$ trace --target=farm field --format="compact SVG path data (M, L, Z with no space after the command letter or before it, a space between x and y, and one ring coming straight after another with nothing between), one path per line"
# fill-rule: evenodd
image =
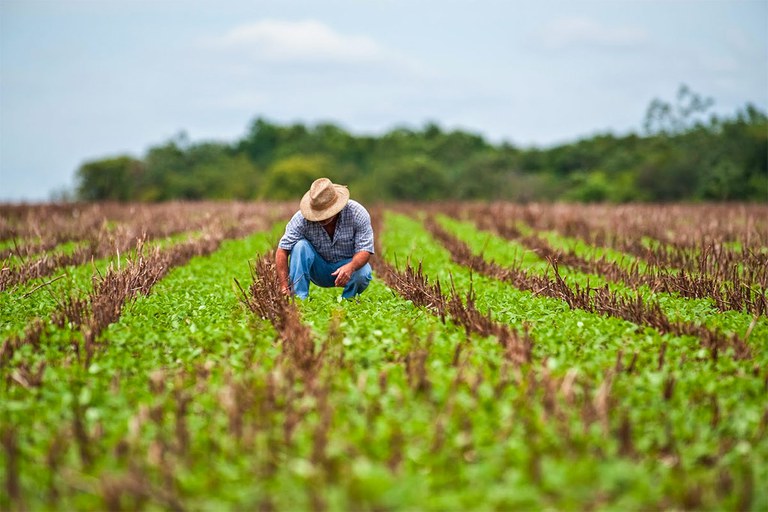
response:
M199 203L0 206L0 465L2 510L172 509L177 510L372 510L649 509L767 510L768 498L768 205L605 205L474 203L406 204L370 207L376 236L373 282L357 300L340 300L340 289L311 289L310 301L289 301L279 293L272 251L297 203Z

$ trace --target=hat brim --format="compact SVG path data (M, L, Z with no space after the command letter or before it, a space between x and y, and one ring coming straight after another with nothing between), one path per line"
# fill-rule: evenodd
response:
M346 205L349 199L349 191L346 186L333 184L337 194L337 200L326 208L321 210L316 210L310 207L310 192L305 193L300 202L300 211L305 219L311 221L320 221L325 220L339 213Z

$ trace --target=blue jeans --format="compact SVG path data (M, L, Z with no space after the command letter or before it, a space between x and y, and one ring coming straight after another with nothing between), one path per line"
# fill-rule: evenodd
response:
M296 243L291 252L289 262L290 280L295 294L301 299L306 299L309 294L310 282L322 287L334 287L336 277L330 275L340 267L350 262L351 258L332 263L328 263L320 256L312 245L307 240L303 239ZM342 297L348 300L361 293L366 289L372 278L371 265L366 263L363 267L354 272L343 290Z

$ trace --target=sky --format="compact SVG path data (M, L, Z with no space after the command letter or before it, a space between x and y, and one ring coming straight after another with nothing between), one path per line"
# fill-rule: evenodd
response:
M0 202L45 201L54 193L74 188L76 169L86 161L124 154L142 158L148 149L186 132L190 140L232 142L243 136L258 116L279 124L332 122L355 134L380 134L396 127L422 128L427 122L481 134L493 143L546 147L605 132L620 134L640 131L647 107L655 97L672 102L681 84L715 101L713 112L730 115L749 102L768 112L768 0L536 0L279 0L0 0Z

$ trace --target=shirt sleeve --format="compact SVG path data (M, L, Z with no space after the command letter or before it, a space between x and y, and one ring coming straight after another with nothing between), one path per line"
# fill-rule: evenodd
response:
M278 247L285 250L290 251L292 250L296 243L304 237L302 229L303 225L303 216L299 210L291 219L286 226L285 232L279 242Z
M355 253L365 251L374 254L374 235L371 222L370 215L364 207L360 206L354 214L355 238Z

